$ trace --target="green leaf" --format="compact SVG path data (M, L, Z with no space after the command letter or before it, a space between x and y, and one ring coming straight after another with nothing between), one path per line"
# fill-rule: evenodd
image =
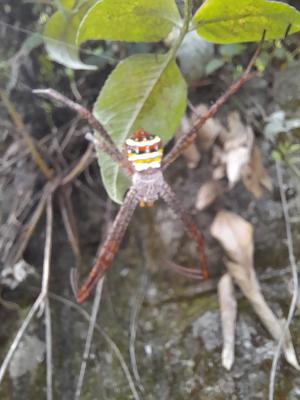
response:
M266 31L266 39L271 40L279 38L284 38L288 27L291 23L289 34L294 33L300 30L300 13L294 8L286 4L274 1L260 0L222 0L206 0L193 17L193 24L196 29L198 34L207 40L217 43L255 42L261 40L264 30Z
M233 57L241 54L245 49L246 48L245 45L243 45L238 43L236 44L228 44L220 46L219 50L221 55L224 57L228 58L232 58Z
M66 9L74 9L79 7L87 0L53 0L56 2L54 3L59 3L61 7L65 8ZM57 6L58 10L60 10L59 6L58 8Z
M273 150L271 154L273 160L277 161L281 161L283 160L282 155L279 151L275 150Z
M135 42L155 42L159 41L168 35L174 25L180 23L180 16L174 0L99 0L87 13L81 23L79 29L77 39L78 44L90 39L115 40Z
M76 4L76 0L55 0L55 2L60 4L60 6L61 6L67 9L72 9ZM59 5L57 5L58 9L59 7Z
M94 106L94 115L104 126L112 137L117 146L121 149L126 139L135 129L142 128L152 133L159 135L165 143L171 138L179 124L185 110L187 93L186 84L174 60L168 55L141 54L131 56L120 63L114 70L107 80ZM99 162L104 185L110 197L118 203L122 203L124 194L129 185L128 180L116 164L105 154L101 153L99 157Z
M93 65L89 65L82 62L79 57L79 49L76 44L76 34L80 23L84 15L94 2L95 1L89 1L84 4L75 12L68 10L64 10L64 12L58 11L53 14L46 25L44 32L46 49L50 58L55 61L67 67L78 69L93 70L98 68Z
M206 68L205 70L207 75L209 75L211 74L220 68L225 64L225 60L222 58L215 58L209 62L206 66Z

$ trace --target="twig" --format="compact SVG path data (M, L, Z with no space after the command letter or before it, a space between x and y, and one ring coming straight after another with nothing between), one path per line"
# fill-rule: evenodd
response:
M33 140L30 135L27 131L21 118L5 93L0 88L0 96L2 100L18 131L23 138L28 149L33 159L38 167L46 178L50 180L53 176L53 172L49 169L47 165L42 158L37 150Z
M50 194L47 200L47 220L46 235L44 257L43 268L42 287L39 295L32 306L24 320L15 337L1 365L0 370L0 385L3 380L5 373L14 354L33 317L41 310L47 295L49 278L50 268L50 264L52 241L53 210L52 209L52 195Z
M281 336L279 340L273 360L272 365L270 376L269 391L269 400L273 400L274 396L275 384L276 372L284 341L293 317L295 311L297 307L298 294L299 290L298 285L298 277L296 259L294 253L293 239L292 232L289 215L288 208L287 200L283 185L283 178L282 169L279 161L276 161L276 169L280 192L282 206L286 230L288 253L290 266L292 274L293 288L293 292L292 299L290 304L288 316L283 328Z
M88 331L85 344L84 352L77 384L74 400L80 400L81 392L84 380L84 378L87 366L87 362L89 357L91 347L96 323L97 315L99 310L101 299L104 280L104 277L100 279L97 285L96 292L93 304L92 313L90 318L89 323Z

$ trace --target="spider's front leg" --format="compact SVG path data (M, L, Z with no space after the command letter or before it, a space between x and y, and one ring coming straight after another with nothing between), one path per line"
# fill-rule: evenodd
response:
M53 89L35 89L33 93L45 95L55 100L69 108L74 111L82 118L87 121L90 126L100 135L101 140L94 138L92 140L96 147L97 147L104 152L124 170L126 174L130 176L133 174L134 170L131 163L128 160L117 147L108 133L103 126L90 111L81 105L71 100Z
M206 121L214 116L217 112L231 96L235 94L244 84L257 75L257 73L252 71L252 68L257 57L261 49L264 42L265 34L264 30L261 41L257 49L252 57L249 62L245 70L239 79L238 79L230 85L223 95L219 97L213 105L201 116L197 119L192 128L192 129L180 137L174 146L169 153L165 156L163 160L162 165L163 171L174 161L179 157L182 153L196 138L198 134L199 129L204 125Z
M94 266L83 284L76 294L76 299L78 303L83 303L93 290L99 280L109 268L116 254L135 209L138 204L140 199L135 188L131 188L128 192L122 205L117 215L107 238L101 247Z
M200 263L201 273L201 278L206 280L208 277L208 271L206 258L205 253L205 243L204 238L202 234L193 221L191 216L184 210L176 196L168 184L164 182L160 195L162 198L174 212L181 220L188 235L191 240L195 241L197 245L198 255ZM193 273L192 272L188 273L189 269L181 267L180 268L186 275L193 276ZM195 273L194 277L196 277Z

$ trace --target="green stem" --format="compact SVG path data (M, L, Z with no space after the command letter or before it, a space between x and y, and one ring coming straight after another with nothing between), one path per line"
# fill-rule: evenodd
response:
M169 54L172 59L176 57L176 55L177 51L185 36L189 29L190 18L191 14L191 0L185 0L184 11L184 17L182 27L181 27L179 35L175 43L172 47Z
M284 160L289 169L293 172L296 177L300 180L300 173L299 169L292 164L288 159L284 158Z

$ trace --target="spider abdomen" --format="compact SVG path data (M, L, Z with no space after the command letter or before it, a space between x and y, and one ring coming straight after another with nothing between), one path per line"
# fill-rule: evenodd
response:
M126 140L126 144L127 154L128 160L131 161L136 171L144 171L150 168L156 169L161 167L161 161L163 153L162 146L162 142L159 136L150 134L142 129L139 129L133 133L131 137Z

